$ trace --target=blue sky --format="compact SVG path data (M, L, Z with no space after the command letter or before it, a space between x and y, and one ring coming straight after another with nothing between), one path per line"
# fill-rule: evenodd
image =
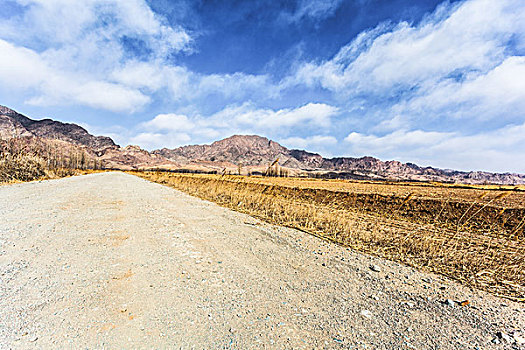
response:
M0 6L0 103L33 117L47 117L81 124L94 134L109 135L122 145L137 144L147 149L211 142L234 134L257 134L271 138L288 147L305 149L329 156L371 156L445 168L525 173L525 3L521 0L419 1L397 0L180 1L164 0L2 0Z

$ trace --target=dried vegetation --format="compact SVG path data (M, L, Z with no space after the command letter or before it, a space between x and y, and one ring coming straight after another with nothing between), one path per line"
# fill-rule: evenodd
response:
M448 276L469 285L515 300L525 301L525 193L522 188L470 187L433 184L352 182L346 181L229 176L151 172L136 172L135 174L152 181L168 185L185 192L273 223L298 229L328 240L368 253Z
M29 181L43 179L56 178L78 174L89 169L98 169L102 166L101 162L93 158L83 149L62 141L42 139L33 137L24 137L20 138L13 138L6 140L0 140L0 183L5 183L23 181Z

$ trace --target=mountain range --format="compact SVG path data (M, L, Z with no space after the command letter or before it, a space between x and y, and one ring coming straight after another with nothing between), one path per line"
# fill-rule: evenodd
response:
M149 152L137 146L120 147L109 137L92 135L79 125L57 121L51 119L33 120L7 107L0 106L0 141L12 138L35 138L40 141L59 140L84 149L89 155L98 159L107 167L126 170L135 169L156 169L219 172L240 172L244 174L264 173L269 166L275 162L290 175L373 180L422 181L433 181L476 184L494 183L499 184L525 184L525 175L505 173L501 174L478 171L467 172L419 166L411 163L402 163L398 161L382 161L373 157L362 157L358 158L348 157L325 158L318 154L296 149L289 149L272 140L256 135L235 135L208 145L192 145L171 149L165 148Z

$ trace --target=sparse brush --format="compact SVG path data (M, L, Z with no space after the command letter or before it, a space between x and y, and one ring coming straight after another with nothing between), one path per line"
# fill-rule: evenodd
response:
M91 156L82 148L62 141L42 139L34 137L23 137L19 138L13 138L6 140L0 140L0 183L19 181L29 181L47 178L56 178L78 174L80 170L95 169L99 169L103 166L101 161Z
M0 159L0 182L25 181L30 181L42 178L46 176L46 167L45 160L39 157L32 155L8 155L4 154Z

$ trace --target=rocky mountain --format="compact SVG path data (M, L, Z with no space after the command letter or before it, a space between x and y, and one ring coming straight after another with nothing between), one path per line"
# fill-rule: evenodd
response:
M0 138L4 138L30 136L34 136L49 139L55 139L69 142L73 144L85 146L95 151L102 151L107 148L117 146L111 138L103 136L94 136L90 134L83 128L75 124L58 122L50 119L34 120L4 106L0 106Z
M50 119L34 120L4 106L0 106L0 141L12 138L36 138L42 141L49 140L57 140L83 149L91 156L101 161L107 168L130 169L178 169L206 171L221 171L225 168L235 173L240 165L245 172L257 173L265 171L270 164L279 158L279 166L285 168L289 174L296 175L335 178L430 181L452 182L476 184L490 183L505 184L525 184L525 175L515 174L498 174L477 171L467 172L440 169L429 167L421 167L411 163L403 163L396 161L384 161L371 157L354 158L350 157L325 158L318 154L300 150L289 149L272 140L256 135L235 135L208 145L193 145L170 149L165 148L151 152L144 150L137 146L120 147L109 137L92 135L85 129L75 124L59 122Z
M108 148L99 154L99 158L103 161L106 168L110 168L127 170L140 169L154 169L158 168L165 169L176 169L181 167L179 163L169 160L162 156L150 153L135 145L129 145L125 147L120 147L120 146Z
M160 150L153 151L152 153L164 156L164 157L181 162L200 161L215 162L219 163L224 162L235 165L240 164L255 166L266 166L276 158L289 154L289 150L277 143L266 138L254 135L250 136L239 135L235 135L228 138L215 142L210 145L197 145L185 146L174 149L170 149L164 148Z
M96 136L92 135L86 130L80 126L75 124L56 121L50 119L34 120L27 117L11 109L4 106L0 106L0 140L6 140L12 138L24 138L31 139L30 144L39 145L45 144L46 140L51 141L57 140L65 142L63 148L66 149L70 145L75 149L83 149L90 156L100 160L107 168L131 169L148 168L155 168L159 167L170 169L178 166L177 164L161 156L155 155L141 149L137 146L128 146L123 148L116 144L111 138L104 136Z
M279 164L283 167L309 173L314 173L318 176L327 177L366 179L404 180L454 182L477 184L487 183L510 184L525 184L525 175L515 174L497 174L486 172L466 172L440 169L429 167L420 167L411 163L402 163L398 161L382 161L373 157L354 158L350 157L324 158L320 155L301 150L291 150L269 139L255 135L234 135L234 136L215 142L210 145L198 145L186 146L173 149L163 149L151 152L182 164L201 163L214 163L226 167L239 165L263 169L269 166L274 160L279 159Z

